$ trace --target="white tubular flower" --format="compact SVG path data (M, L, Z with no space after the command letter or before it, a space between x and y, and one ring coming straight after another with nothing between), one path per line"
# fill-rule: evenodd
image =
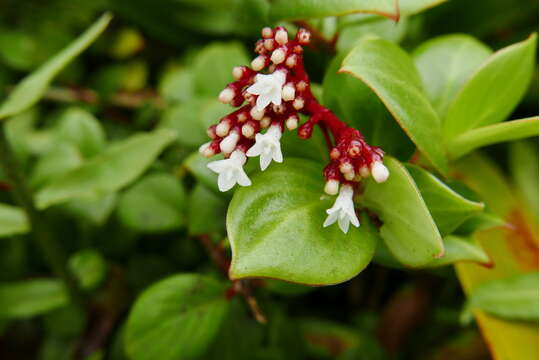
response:
M353 198L353 188L349 185L342 185L337 198L332 208L325 210L328 216L322 226L326 227L334 223L338 220L338 224L341 230L346 234L348 231L350 222L356 227L360 227L360 224L354 209Z
M255 138L256 142L247 152L247 156L252 157L260 155L260 165L262 172L268 167L272 160L281 163L283 160L279 139L280 140L282 133L279 125L272 125L265 134L258 133Z
M247 92L254 95L258 95L256 103L256 107L258 110L262 110L271 103L276 105L280 105L282 100L282 88L286 79L286 74L282 71L276 71L268 75L260 74L256 75L254 84L247 88Z
M243 166L247 159L243 151L235 150L228 159L214 161L207 164L207 167L214 172L218 174L218 187L221 192L229 191L236 183L242 186L251 186L251 181L243 169Z
M371 173L375 181L379 183L385 182L389 176L389 171L385 165L384 166L382 162L378 161L377 161L372 164L371 169Z

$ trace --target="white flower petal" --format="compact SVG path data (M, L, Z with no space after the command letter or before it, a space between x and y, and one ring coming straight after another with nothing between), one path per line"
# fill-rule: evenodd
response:
M346 217L339 217L338 224L340 229L346 234L348 232L349 226L349 222L350 224L348 217L344 216Z
M283 161L283 155L282 155L280 143L277 143L277 144L273 153L273 160L279 163L282 163Z
M271 97L268 94L270 93L264 93L259 95L256 102L256 106L257 110L262 110L269 105L271 101Z
M327 211L328 215L326 219L323 224L323 227L326 227L331 225L337 221L338 217L338 212L330 212L328 209Z
M213 161L207 164L207 167L211 170L217 173L219 173L225 170L228 166L226 162L226 160L216 160L218 161Z
M228 171L219 174L218 179L218 187L221 192L225 192L229 190L234 186L236 182L234 177L230 172L230 170L226 170Z
M219 190L223 192L230 190L236 183L240 184L242 186L247 186L251 185L251 181L243 170L243 166L246 161L246 156L242 151L235 150L228 159L215 161L210 163L207 165L209 169L219 174L217 181Z
M260 155L260 166L262 171L264 171L268 167L271 162L272 158L271 155L268 154L264 152Z
M261 143L257 141L254 145L250 147L246 154L248 157L252 157L259 156L262 152L263 149ZM258 140L258 136L262 134L256 134Z
M243 169L242 169L238 172L237 177L237 183L242 186L249 186L253 183L251 181Z

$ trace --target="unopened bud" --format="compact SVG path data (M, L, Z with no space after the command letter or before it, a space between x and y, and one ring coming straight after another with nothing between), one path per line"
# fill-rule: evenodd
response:
M214 156L212 155L216 155L211 147L211 142L209 142L204 144L199 147L199 153L203 156L208 158Z
M224 136L228 135L231 126L230 121L224 120L217 124L217 125L215 130L217 135L220 137L224 137Z
M265 118L264 116L260 122L261 129L262 128L268 128L271 123L271 118L266 116Z
M333 160L337 160L341 155L340 151L336 148L333 148L330 152L330 158Z
M340 164L339 169L342 172L340 173L346 174L351 172L353 175L354 170L352 164L348 162L344 162Z
M247 120L247 116L245 112L242 112L237 115L237 121L240 123L242 123L246 121Z
M349 181L353 181L355 178L355 174L353 170L349 172L343 174L345 179Z
M348 152L349 156L354 158L359 156L361 153L361 145L359 142L355 141L353 141L348 150Z
M253 106L250 112L251 117L255 120L261 120L264 116L265 110L264 108L260 109L255 106L254 108Z
M301 92L305 90L307 87L307 82L306 82L302 80L303 81L299 81L296 85L296 89Z
M363 166L359 169L359 173L362 178L366 178L370 176L370 171L368 167L364 166Z
M337 194L339 190L339 181L334 179L331 179L327 181L325 185L324 190L328 195L337 195Z
M297 55L292 55L287 58L285 63L287 67L293 68L294 67L297 65Z
M253 126L250 124L248 123L242 126L242 134L247 138L252 138L254 135L255 130Z
M290 130L293 130L297 128L298 126L298 117L294 115L292 115L287 119L285 123L286 127Z
M269 38L273 37L273 32L271 28L269 27L264 27L262 30L262 37L266 39Z
M220 142L220 148L223 153L228 154L232 152L235 148L239 139L239 134L235 131L233 131Z
M389 171L385 165L383 165L383 163L379 161L375 161L371 166L371 172L373 177L376 182L380 183L384 182L388 179L389 175Z
M229 104L234 98L236 94L235 95L235 91L232 88L228 87L221 91L221 92L219 95L219 101L225 104Z
M252 66L253 70L258 71L262 70L265 66L265 56L259 56L254 59L253 59L251 63L251 68Z
M294 99L295 97L295 88L293 84L289 83L282 88L282 99L286 101L290 101Z
M278 44L283 45L287 43L288 41L288 35L287 31L283 29L278 29L275 35L275 39Z
M266 50L270 51L274 50L275 46L275 41L272 39L265 39L264 42L264 46Z
M207 130L207 135L212 139L213 139L217 138L216 129L217 126L215 125L211 125Z
M264 46L264 41L262 40L260 40L256 42L254 51L259 54L265 54L266 52L266 50Z
M310 32L305 29L301 28L302 29L299 29L297 34L296 36L297 40L300 44L305 45L309 43L310 41L311 36Z
M235 79L238 80L242 78L244 73L244 67L242 66L237 66L233 68L232 74Z
M298 97L298 98L295 99L293 103L293 107L297 110L299 110L303 108L304 106L304 101L303 99Z
M270 59L274 64L278 64L282 63L285 59L285 57L286 55L284 50L279 48L275 50L274 50L272 54Z

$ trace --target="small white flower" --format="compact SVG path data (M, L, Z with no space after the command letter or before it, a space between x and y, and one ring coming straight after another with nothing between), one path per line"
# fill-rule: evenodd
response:
M207 167L214 172L218 174L218 186L220 191L224 192L229 190L237 183L242 186L251 186L251 181L243 169L243 165L245 164L247 158L243 152L238 150L235 150L228 159L214 161L207 164Z
M247 92L254 95L258 95L256 103L256 107L258 110L262 110L271 103L276 105L280 105L282 101L282 88L286 80L286 74L282 71L276 71L268 75L260 74L256 75L254 84L247 88Z
M272 125L265 134L258 133L255 138L256 142L247 152L247 156L252 157L260 155L260 165L262 172L268 167L272 160L281 163L283 160L279 139L280 140L282 133L279 125Z
M339 228L346 234L349 228L349 223L359 228L360 224L354 209L353 196L353 188L349 185L342 185L338 196L332 208L325 210L328 216L322 226L326 227L334 223L338 220Z

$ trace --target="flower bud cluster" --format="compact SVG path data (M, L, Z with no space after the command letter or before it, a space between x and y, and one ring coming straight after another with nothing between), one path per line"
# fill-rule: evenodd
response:
M312 98L309 81L303 67L303 45L308 44L310 40L310 33L304 29L300 29L293 40L289 39L288 32L282 26L274 29L266 28L262 30L263 38L256 43L255 50L258 55L251 63L251 67L241 66L233 68L232 75L237 80L229 84L219 95L219 100L224 103L241 108L222 118L218 124L211 126L208 130L208 134L212 141L202 146L200 150L204 156L209 157L222 152L226 158L236 150L247 153L256 141L256 135L271 127L279 130L279 138L284 129L295 130L299 124L298 112L305 107L306 98Z
M349 127L328 109L318 103L311 91L310 81L304 67L303 58L303 46L310 43L310 33L304 29L299 29L295 37L290 39L287 30L281 26L274 29L266 28L262 29L262 38L256 42L255 52L259 55L252 60L251 66L238 66L231 71L235 81L227 85L219 95L219 101L239 108L223 118L216 124L209 127L207 131L211 141L200 147L200 153L208 158L222 152L225 159L212 162L207 166L213 171L219 174L218 181L219 189L224 192L237 184L248 187L251 183L242 168L248 157L260 156L260 167L264 171L272 161L283 162L280 144L280 139L285 128L289 130L297 130L299 137L303 139L311 138L315 125L320 125L330 146L330 162L323 171L326 181L325 192L331 195L339 195L333 208L328 210L328 218L323 226L328 226L337 221L343 232L347 232L349 223L359 227L359 222L355 214L353 202L354 185L362 179L371 175L377 183L385 181L389 175L388 169L383 165L384 152L378 148L367 144L359 131ZM300 125L300 114L308 115L308 120Z

